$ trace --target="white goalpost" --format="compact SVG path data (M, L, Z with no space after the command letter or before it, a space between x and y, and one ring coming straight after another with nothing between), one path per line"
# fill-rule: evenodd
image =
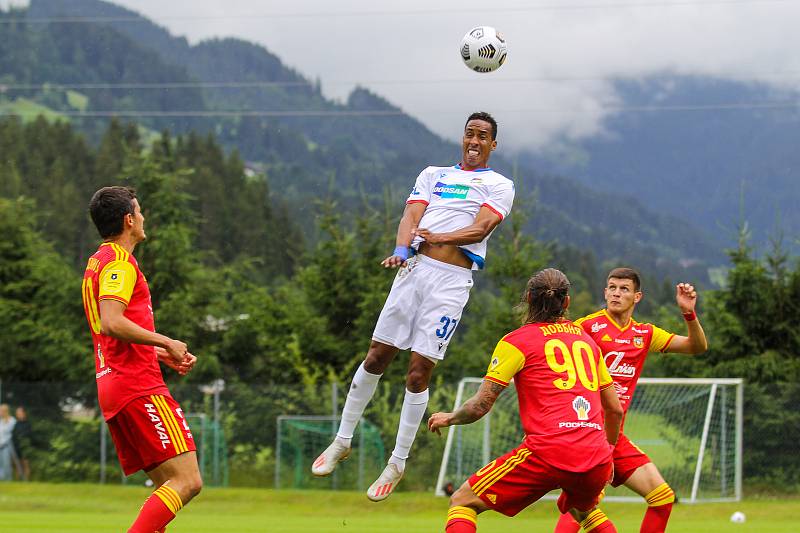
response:
M679 501L687 503L740 501L742 492L743 379L735 378L641 378L625 420L624 433L651 458L675 492ZM474 424L449 428L436 488L436 495L445 495L445 486L451 482L456 488L474 472L493 459L519 445L524 437L519 418L516 390L512 383L500 396L490 413ZM454 409L475 394L483 378L464 378L459 383ZM614 488L608 486L605 500L616 501L641 501L641 497L624 487Z

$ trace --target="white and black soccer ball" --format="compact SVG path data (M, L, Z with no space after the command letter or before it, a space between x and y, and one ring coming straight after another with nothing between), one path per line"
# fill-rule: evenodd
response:
M488 26L478 26L467 32L461 42L460 54L466 66L472 70L482 73L486 73L494 71L504 64L507 56L507 45L504 38L495 28Z
M731 516L730 519L731 522L736 523L743 523L746 521L746 517L744 513L739 511L735 511Z

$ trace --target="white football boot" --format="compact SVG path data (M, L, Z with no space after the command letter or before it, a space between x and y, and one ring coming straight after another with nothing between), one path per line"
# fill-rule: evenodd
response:
M367 492L368 499L375 502L381 501L387 498L394 490L403 476L404 471L400 471L398 467L393 463L389 463L375 482L369 488Z
M345 460L350 456L351 448L342 444L336 439L317 457L312 466L312 474L319 477L326 476L332 473L338 463Z

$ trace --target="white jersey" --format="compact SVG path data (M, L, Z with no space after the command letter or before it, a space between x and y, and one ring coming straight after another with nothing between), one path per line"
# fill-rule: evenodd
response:
M489 168L465 171L457 165L450 167L428 167L421 172L407 200L407 204L418 202L425 203L427 207L419 224L420 228L427 229L434 233L443 233L458 230L473 224L480 209L485 206L498 215L502 220L511 212L514 196L514 185L512 181ZM486 256L487 243L491 233L480 242L459 246L465 255L473 261L473 269L483 269ZM417 236L411 244L414 249L418 248L423 239Z

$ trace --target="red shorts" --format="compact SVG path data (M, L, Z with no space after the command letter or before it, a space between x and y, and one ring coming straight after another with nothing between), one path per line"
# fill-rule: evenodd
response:
M196 450L194 440L179 404L170 395L151 395L138 398L130 402L107 422L124 474L130 475L140 470L149 471L171 458L186 452Z
M583 511L589 511L599 503L600 495L611 475L611 461L601 464L586 472L579 473L569 472L552 467L537 457L523 444L488 464L469 478L468 482L474 493L478 496L492 509L508 516L513 516L551 491L560 488L563 492L558 501L559 510L564 514L573 507Z
M650 458L624 434L620 433L618 440L613 452L614 468L614 477L611 483L614 488L624 484L634 471L643 465L651 462Z

